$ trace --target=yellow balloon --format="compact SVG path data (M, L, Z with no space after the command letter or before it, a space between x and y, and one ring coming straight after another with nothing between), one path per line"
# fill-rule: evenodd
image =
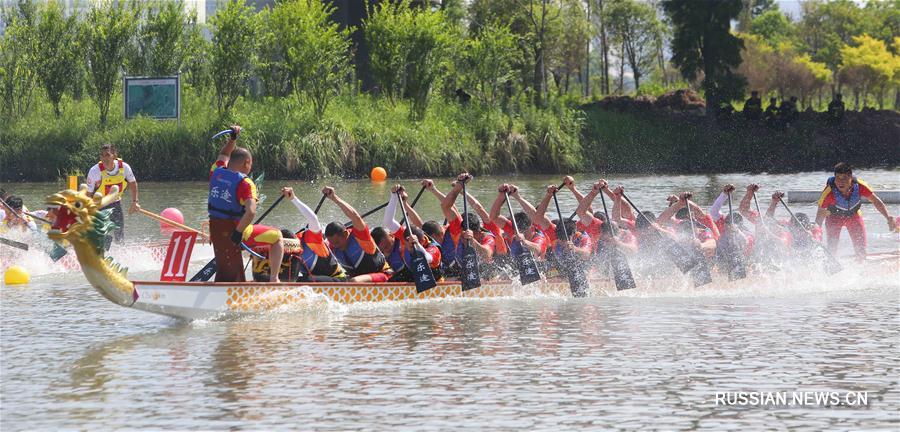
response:
M27 270L20 266L10 266L6 271L4 276L4 280L5 284L10 285L19 285L28 284L30 278L29 274Z
M384 182L387 178L387 173L385 169L381 167L374 167L371 171L370 175L371 181L376 182Z

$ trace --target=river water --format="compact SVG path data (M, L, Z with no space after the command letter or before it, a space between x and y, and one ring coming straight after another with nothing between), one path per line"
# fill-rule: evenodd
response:
M750 276L750 283L695 290L678 281L599 298L577 299L523 295L499 300L449 300L343 306L324 302L240 320L184 322L116 306L91 289L80 273L50 264L37 253L14 257L33 275L29 286L4 286L0 292L0 427L3 431L77 429L83 430L140 429L364 430L468 430L683 429L898 430L900 424L900 276L896 272L871 276L846 259L847 270L833 277L809 270ZM692 189L698 202L711 203L723 183L761 183L760 205L767 207L772 190L818 190L827 176L823 172L788 175L621 176L610 180L624 184L634 203L658 213L667 194ZM171 205L184 211L186 223L195 226L205 217L204 183L140 183L142 206L155 212ZM794 392L838 392L846 406L794 405L750 406L717 404L717 392L786 392L789 403ZM559 183L558 177L477 178L469 189L489 207L497 182L518 182L527 197L537 200L543 184ZM338 193L363 211L384 201L388 195L388 185L334 179ZM115 260L129 266L134 279L158 279L159 265L137 246L113 249ZM864 207L872 252L897 251L900 243L871 206ZM130 244L159 238L157 222L130 214L125 221ZM4 184L34 209L58 184ZM307 203L314 207L321 184L267 181L263 188L271 205L281 184L290 183ZM877 190L900 190L900 170L859 173ZM283 203L266 221L281 226L300 226L294 207ZM424 195L418 206L425 219L440 217L435 198ZM343 220L335 206L325 203L322 221ZM574 199L567 191L559 194L564 213L574 211ZM212 254L201 249L192 267L199 268ZM815 214L812 204L792 204L793 210ZM839 255L849 255L849 245L843 243ZM868 396L865 404L854 403L860 394ZM900 214L900 205L889 205L892 214ZM380 214L369 219L373 226L380 223Z

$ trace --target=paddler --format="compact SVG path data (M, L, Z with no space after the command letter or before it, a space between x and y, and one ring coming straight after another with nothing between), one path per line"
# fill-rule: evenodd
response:
M343 224L336 222L329 223L325 228L325 236L334 254L353 282L387 282L390 269L383 255L372 238L368 225L354 208L336 195L333 187L324 187L321 193L333 201L350 220L352 225L349 231Z
M321 223L314 211L297 197L291 187L282 187L282 195L289 200L305 218L308 225L306 229L302 230L295 235L289 236L299 240L302 250L300 257L303 267L303 277L299 280L305 282L338 282L347 280L346 272L324 240Z
M523 247L529 249L536 260L543 260L548 246L547 238L537 225L533 224L531 219L526 212L522 211L514 213L515 223L507 217L502 214L507 195L520 202L521 206L530 208L534 210L533 206L518 194L518 188L512 184L501 184L498 188L498 194L491 208L489 216L493 224L501 228L503 239L509 246L510 256L519 256ZM517 235L515 231L516 227L520 230Z
M421 224L421 228L427 236L438 244L441 251L442 269L445 277L458 277L460 267L457 261L456 246L456 241L448 231L449 223L440 223L432 219ZM421 183L423 187L430 192L437 198L439 202L443 202L446 196L439 190L435 186L433 180L429 179L424 179ZM408 215L413 218L412 214ZM414 226L416 221L413 221Z
M890 231L894 231L896 227L896 221L889 213L882 200L878 197L867 183L853 175L851 166L843 161L834 166L834 175L828 179L819 199L815 223L821 226L824 220L828 249L834 254L836 250L842 227L846 227L850 236L857 258L864 259L866 255L867 242L865 225L861 213L861 199L866 197L886 220Z
M411 271L413 247L423 254L436 280L440 280L442 276L441 267L441 253L437 244L428 239L423 232L417 225L421 224L419 217L408 203L406 190L400 185L394 185L391 190L391 196L385 213L382 227L375 228L372 232L372 237L385 257L393 272L389 281L394 282L415 282L415 274ZM402 195L404 209L408 217L409 229L397 222L394 218L399 201L398 192ZM415 219L419 223L414 223L411 219Z
M116 226L114 233L114 241L119 242L124 239L124 215L121 205L121 199L126 189L131 190L131 205L129 211L133 213L140 209L138 197L138 186L131 167L118 156L117 147L109 142L100 146L100 161L89 169L86 180L89 191L92 195L96 190L105 195L111 192L113 186L118 186L118 198L106 208L112 208L110 219Z
M796 212L793 218L778 220L779 225L786 228L786 234L790 241L789 245L794 249L800 252L808 252L814 246L814 242L822 242L822 231L821 227L812 223L807 214L800 212ZM767 208L766 216L773 219L781 201L785 196L784 192L777 191L772 194L772 200L768 209Z
M241 251L241 242L252 248L269 247L268 255L271 268L279 268L283 258L282 235L278 229L262 225L253 225L252 221L256 214L258 197L255 183L247 176L252 168L252 155L248 149L236 146L236 140L241 130L240 126L231 126L231 134L210 169L208 203L210 238L213 247L217 265L215 282L241 282L245 281ZM279 282L278 272L270 272L270 282Z
M461 216L454 203L462 191L463 184L474 178L467 173L461 173L453 183L450 191L441 202L441 208L444 215L449 222L445 234L450 236L453 241L455 254L458 262L462 260L464 244L468 243L472 246L478 256L482 267L489 266L492 262L495 249L496 238L484 228L479 217L471 212ZM452 253L446 249L444 249L445 253ZM468 225L467 231L464 217Z
M0 219L4 228L9 229L16 228L24 232L30 230L37 230L37 226L31 217L27 215L28 209L24 206L22 198L15 196L9 195L3 200L12 211L7 210L5 206L0 207Z

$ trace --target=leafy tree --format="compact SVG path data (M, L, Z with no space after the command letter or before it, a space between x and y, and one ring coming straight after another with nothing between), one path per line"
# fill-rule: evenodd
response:
M777 10L769 10L753 20L749 30L751 34L759 36L771 46L777 46L779 43L791 41L795 38L795 31L793 23L781 12Z
M228 0L223 8L218 9L216 13L209 21L212 37L210 49L210 71L216 94L218 113L225 115L230 111L239 96L245 92L256 63L257 56L259 27L258 19L252 9L241 0Z
M654 65L657 48L657 44L660 40L658 36L659 25L653 9L645 4L630 0L619 0L611 3L608 12L610 28L612 32L622 44L623 52L621 53L632 71L635 84L635 90L639 91L641 77L647 74Z
M707 116L715 112L721 103L735 100L743 97L746 80L732 71L741 64L740 52L743 46L742 41L730 33L730 23L741 10L741 0L725 0L714 2L699 2L692 0L665 0L662 5L670 17L675 28L672 44L673 60L685 79L693 82L702 71L703 77L702 85L707 99Z
M866 96L871 92L875 93L879 102L879 106L883 109L883 98L884 92L893 79L896 61L883 42L867 35L863 35L853 38L856 46L844 46L841 50L842 63L840 73L845 82L850 85L853 90L856 108L858 108L860 95L863 97L863 106L866 106Z
M128 7L125 2L107 1L99 1L94 4L88 13L82 36L86 54L92 95L100 110L100 125L106 125L111 97L114 91L120 82L120 76L129 42L135 33L137 18L136 12Z
M327 6L320 0L288 0L280 3L274 8L270 21L280 46L284 49L285 65L295 92L312 102L317 117L321 118L324 113L330 99L337 93L339 85L349 73L350 50L349 29L340 30L339 25L329 18L334 11L334 6Z
M738 17L737 30L741 32L746 32L750 31L752 23L755 19L767 12L778 9L778 6L775 0L742 0L742 7L741 12Z
M466 53L464 59L464 70L463 79L466 86L473 94L478 101L485 105L495 106L498 101L503 86L515 77L513 63L516 57L516 38L507 27L496 27L493 25L483 28L479 36L466 42Z
M175 74L180 72L190 56L197 20L196 13L186 11L183 1L178 0L154 0L142 4L135 41L127 60L128 74L158 76Z
M2 100L2 113L5 118L12 120L27 113L32 100L33 90L37 82L37 54L36 8L32 0L20 0L15 7L3 8L2 13L2 18L6 25L5 31L0 40L0 94Z
M64 16L63 7L55 0L51 0L41 6L37 28L37 72L57 117L61 115L60 104L63 94L73 83L72 76L80 65L78 59L80 57L79 24L77 15L72 14L68 18Z
M391 98L402 96L410 97L412 103L410 116L414 121L424 118L432 88L436 81L446 74L458 36L447 23L443 12L426 9L410 8L408 1L404 0L394 4L382 2L364 23L366 43L370 46L371 65L374 77L384 92Z
M578 0L566 0L561 3L562 14L558 33L552 35L548 56L550 66L559 94L568 93L571 78L573 74L581 81L586 59L586 49L590 36L590 23L587 18L586 12Z
M861 10L853 0L836 0L832 1L816 0L810 0L801 4L803 12L803 16L799 26L799 34L804 45L805 51L809 53L813 60L825 63L836 74L841 63L841 49L844 45L852 44L854 36L861 35L864 30L864 17ZM837 75L838 79L842 79L842 75Z
M266 8L259 13L260 24L259 41L259 55L257 65L263 96L282 97L289 95L292 91L288 67L286 63L286 50L281 43L281 38L277 35L278 30L272 21L272 9Z
M533 65L532 86L535 105L543 106L546 93L546 54L551 44L551 35L554 31L554 27L558 25L560 21L561 9L551 0L516 0L516 6L523 13L528 30L524 41L533 58Z

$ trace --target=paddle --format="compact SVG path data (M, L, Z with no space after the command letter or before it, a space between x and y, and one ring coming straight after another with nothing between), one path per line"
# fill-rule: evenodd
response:
M636 288L636 284L627 259L615 243L609 251L609 256L616 286L619 291ZM616 236L616 231L608 212L603 191L600 191L600 196L607 222L609 225L611 234L614 240Z
M476 288L481 287L479 264L477 254L475 250L468 241L464 241L463 252L461 259L462 267L461 282L462 290L465 291ZM464 209L463 216L465 224L465 230L469 231L470 229L467 206L467 196L466 181L462 181L463 205Z
M414 246L411 253L412 260L411 269L415 277L415 282L417 293L422 293L438 285L423 252ZM405 227L405 234L413 238L414 235L410 227L405 208L403 204L402 191L397 192L403 217L401 222Z
M26 251L29 250L29 246L27 244L12 240L0 237L0 244L1 244Z
M137 209L139 213L174 227L180 229L184 231L197 233L200 236L209 241L209 235L205 233L177 222L171 220L162 216L141 208L142 209Z
M737 241L737 232L738 228L735 224L734 219L734 214L732 210L732 204L731 195L729 192L728 197L729 216L732 221L725 235L720 237L720 244L729 280L731 281L746 278L746 268L742 251Z
M67 250L56 242L51 240L39 229L36 229L31 232L37 235L38 242L41 243L45 253L50 257L53 262L57 261L67 254ZM20 219L28 225L28 221L13 209L2 199L0 199L0 204L2 204L11 214ZM50 222L40 218L43 221Z
M191 282L203 281L204 282L208 281L216 273L217 265L216 259L214 258L206 264L201 270L190 279ZM283 194L252 224L259 224L283 199ZM242 248L244 246L242 242Z
M540 280L541 276L530 249L520 242L520 250L515 257L516 264L519 272L521 285L526 285ZM506 199L506 203L514 229L516 236L521 235L513 212L511 206L508 193L504 193Z
M557 257L558 264L560 272L564 272L568 280L573 297L586 297L589 285L585 271L580 262L573 256L571 251L567 247L563 247L562 257ZM569 242L569 235L565 226L565 221L562 216L557 197L555 192L553 192L553 198L563 233L563 242ZM563 264L566 265L564 270Z
M691 249L697 260L697 264L690 272L694 282L694 287L699 287L711 283L712 281L711 271L709 263L703 254L701 249L695 246ZM691 238L692 244L695 237L696 237L695 225L689 199L686 203L691 229Z
M779 199L779 200L791 216L794 221L809 237L810 241L820 247L825 254L826 262L824 266L827 273L832 274L839 272L844 268L842 266L830 251L823 245L817 241L815 239L809 231L804 227L784 201L783 199Z
M642 217L647 221L649 225L648 229L655 233L659 244L668 257L682 273L687 273L698 264L697 259L691 254L687 253L687 251L673 239L657 231L652 222L634 204L623 192L622 196L631 207Z

